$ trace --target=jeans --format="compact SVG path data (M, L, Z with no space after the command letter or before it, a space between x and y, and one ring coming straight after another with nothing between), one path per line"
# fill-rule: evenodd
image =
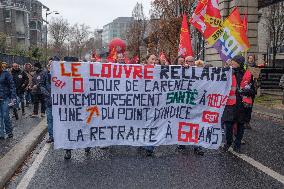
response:
M32 101L32 96L30 90L28 90L25 92L25 96L26 104L30 104Z
M243 139L244 131L244 124L242 123L237 123L237 131L235 136L236 138L234 142L234 148L235 148L239 149L241 146L241 140ZM234 122L225 122L224 125L225 125L226 133L226 143L229 147L230 146L233 144L233 128Z
M46 107L47 122L48 128L49 138L53 138L53 123L52 110L52 106L48 107Z
M42 94L34 94L33 99L34 97L33 101L34 99L34 109L33 111L34 115L38 115L39 107L39 103L41 103L41 113L43 113L44 115L46 107L45 106L45 100Z
M14 113L16 110L16 113L18 108L20 107L23 113L25 112L24 96L24 94L18 94L17 97L17 105L14 106Z
M3 100L4 99L0 100L0 137L4 137L5 136L4 129L6 132L6 134L12 134L13 128L12 130L12 125L10 119L9 112L9 108L8 103L9 105L9 99L5 99Z

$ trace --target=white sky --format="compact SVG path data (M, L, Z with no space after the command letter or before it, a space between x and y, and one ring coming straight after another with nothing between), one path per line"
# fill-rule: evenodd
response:
M144 8L144 12L147 17L149 17L149 13L151 6L151 0L40 0L43 4L50 8L51 11L58 11L61 15L49 15L48 20L54 17L62 16L63 18L67 19L69 23L73 24L78 23L84 23L88 25L93 29L98 29L109 23L113 20L118 17L127 17L131 16L133 9L137 2L142 3Z

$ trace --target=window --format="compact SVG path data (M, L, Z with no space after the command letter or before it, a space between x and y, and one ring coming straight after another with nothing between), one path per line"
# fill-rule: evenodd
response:
M37 29L41 31L42 29L42 24L39 20L38 22Z
M36 21L30 21L30 25L29 23L30 29L36 29L37 27Z
M6 22L11 22L11 9L5 9L4 12L4 17Z

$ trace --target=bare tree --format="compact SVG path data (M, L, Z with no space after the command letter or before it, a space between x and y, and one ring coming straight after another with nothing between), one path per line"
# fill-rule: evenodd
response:
M86 50L86 45L87 43L90 39L90 27L84 24L78 25L79 24L75 24L75 25L71 27L70 32L70 37L71 47L73 51L74 55L75 56L80 58L81 60L83 56L83 52L85 48Z
M51 38L52 41L51 42L52 45L55 49L55 54L56 52L59 57L62 57L64 53L64 46L66 41L69 34L69 25L68 21L64 19L62 17L60 18L53 18L50 23L49 26L49 34Z
M151 17L153 21L152 22L151 31L149 35L152 39L152 43L148 44L151 46L156 46L156 50L165 52L172 61L176 58L178 50L180 30L181 27L182 15L184 13L188 14L188 19L193 10L194 0L154 0L152 3Z
M138 55L140 60L141 55L140 48L143 44L143 40L146 29L147 22L144 13L143 9L143 5L137 2L132 12L132 16L134 19L131 24L130 27L129 31L127 33L126 37L128 46L128 50L132 56L137 55Z
M272 6L267 7L267 11L264 11L263 15L266 21L266 23L264 25L269 33L270 33L270 46L272 50L272 54L273 56L272 61L273 67L275 67L276 61L276 57L277 53L282 46L284 45L284 2L279 2L281 3L270 5Z

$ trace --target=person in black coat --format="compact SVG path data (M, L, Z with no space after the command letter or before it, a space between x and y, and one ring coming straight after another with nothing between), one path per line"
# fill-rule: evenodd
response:
M232 66L233 70L233 75L235 75L237 83L237 87L235 95L236 97L236 103L233 105L227 105L225 108L222 119L224 123L226 131L226 143L223 150L227 151L233 143L233 125L237 123L237 132L235 138L236 136L235 142L234 140L233 150L237 152L240 152L241 142L244 132L244 125L246 121L247 113L247 108L250 106L242 101L244 96L252 97L255 93L254 85L251 85L251 87L244 90L239 88L246 70L244 68L245 59L243 56L237 55L232 60L230 64Z
M38 117L39 105L41 102L41 117L44 117L45 115L45 108L46 110L45 103L45 99L41 92L40 85L41 78L43 77L44 72L40 63L36 63L35 62L34 67L35 72L32 79L32 84L31 88L33 97L34 108L33 113L31 116L32 118L37 117Z
M26 89L29 83L29 79L26 73L20 69L18 64L16 63L15 62L12 66L11 75L12 73L14 84L15 84L16 92L17 96L20 101L21 105L22 115L25 115L25 111L24 96ZM14 113L16 119L18 119L17 108L18 107L14 107L13 109Z

